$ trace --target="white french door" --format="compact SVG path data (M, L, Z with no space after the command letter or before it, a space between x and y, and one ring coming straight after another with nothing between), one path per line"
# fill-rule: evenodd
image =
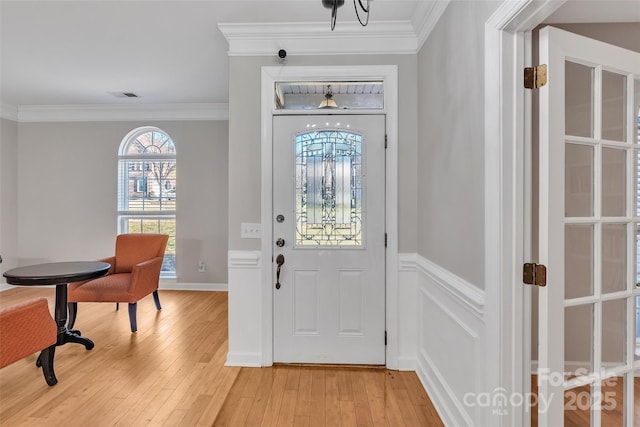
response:
M273 239L274 362L385 365L385 115L310 115L306 116L274 116L273 121Z
M639 356L635 352L635 321L638 274L638 243L640 239L640 204L637 196L639 147L637 137L637 108L634 104L634 87L640 74L640 54L596 41L548 26L540 31L540 63L548 65L548 84L540 89L540 262L547 265L547 286L539 289L539 332L538 418L540 426L585 425L621 425L634 426L634 375L640 368ZM615 411L623 413L623 419L608 417Z

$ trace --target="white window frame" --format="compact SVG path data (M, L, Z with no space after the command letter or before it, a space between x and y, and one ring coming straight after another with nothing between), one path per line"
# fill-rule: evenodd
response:
M172 154L156 154L130 155L126 154L126 150L130 143L141 135L151 132L157 132L166 135L171 141L175 150L175 142L167 132L159 128L151 126L143 126L132 130L123 139L120 145L118 155L118 202L117 210L118 214L117 225L118 234L127 233L128 229L127 224L129 219L170 220L176 221L176 210L159 210L155 211L147 210L143 211L123 209L129 206L129 173L131 170L126 163L124 166L121 161L134 162L176 161L176 151ZM161 277L166 278L175 278L178 273L174 270L169 272L165 271L161 272ZM174 200L176 196L175 189L173 195Z

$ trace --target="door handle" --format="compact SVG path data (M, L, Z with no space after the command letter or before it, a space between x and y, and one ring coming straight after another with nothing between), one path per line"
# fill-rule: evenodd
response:
M285 259L283 255L282 254L278 254L276 258L277 269L276 272L276 283L275 285L276 289L280 289L281 285L279 281L280 277L281 268L285 261Z

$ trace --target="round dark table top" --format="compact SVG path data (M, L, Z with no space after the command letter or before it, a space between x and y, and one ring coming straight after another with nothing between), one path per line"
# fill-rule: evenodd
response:
M62 262L39 264L15 268L4 272L3 276L7 279L7 284L28 286L68 284L66 283L88 280L102 276L107 273L110 267L110 263L89 261L78 261L76 262Z

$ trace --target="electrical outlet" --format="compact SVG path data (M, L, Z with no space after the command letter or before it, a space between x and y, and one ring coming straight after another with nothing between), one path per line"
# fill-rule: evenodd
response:
M241 223L241 238L261 238L261 223Z
M204 272L205 270L205 263L204 261L200 261L199 263L198 270L200 272Z

